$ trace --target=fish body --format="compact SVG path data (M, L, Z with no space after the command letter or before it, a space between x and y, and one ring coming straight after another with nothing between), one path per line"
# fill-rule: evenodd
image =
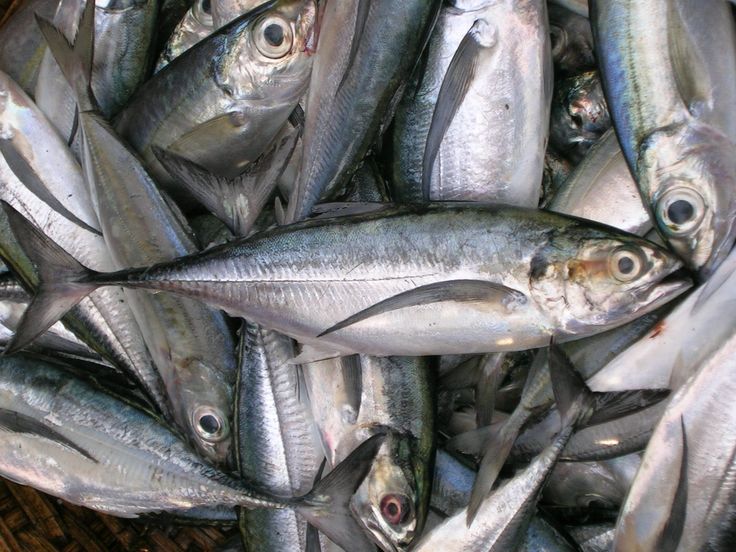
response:
M94 50L92 88L101 110L108 119L118 113L138 87L142 85L148 75L152 40L155 33L159 5L157 0L125 0L121 2L112 0L97 2L95 12L96 39ZM75 105L73 91L66 81L52 54L47 50L42 61L35 90L35 98L41 110L47 115L64 139L70 141L74 138ZM54 21L69 41L73 40L77 32L77 24L85 5L83 0L60 3Z
M414 209L386 209L365 215L309 221L272 230L197 255L142 270L90 277L90 286L110 284L167 291L201 299L234 315L247 317L324 351L347 353L358 351L376 355L420 355L517 350L541 346L554 334L562 341L603 331L644 314L685 290L690 283L676 277L663 280L678 269L681 263L664 250L638 238L549 213L502 206L456 205ZM314 310L310 298L319 296L323 308ZM221 275L214 282L210 274Z
M33 95L42 59L46 48L45 41L36 26L34 18L35 13L48 18L53 17L56 10L57 3L52 0L36 0L22 3L0 27L0 70L6 73L23 88L27 94Z
M736 29L729 4L720 1L664 0L643 3L631 0L620 2L591 1L591 16L607 101L623 152L638 183L642 197L651 210L660 233L691 267L706 278L728 254L736 237L736 160L732 154L736 137L736 117L731 107L736 100Z
M397 4L361 0L357 2L333 2L326 5L321 21L320 38L306 102L303 158L296 187L289 202L287 221L298 221L309 215L320 198L337 195L356 169L373 141L390 119L423 45L423 39L439 6L439 1L409 0Z
M552 211L592 220L643 236L652 229L653 225L650 213L642 202L636 183L627 165L614 131L609 130L588 150L587 154L547 205L546 208Z
M242 344L237 416L239 464L241 475L248 480L256 481L271 492L283 495L301 495L311 488L323 458L322 451L312 424L311 409L299 366L288 363L294 355L294 346L289 338L247 323L243 328L244 340ZM281 550L285 552L305 549L307 523L291 510L243 510L241 514L241 532L247 550Z
M443 8L429 42L425 69L414 89L405 95L397 113L393 143L392 177L399 200L412 202L453 200L497 202L532 207L538 204L552 97L552 65L545 3L537 0L513 0L497 2L456 2Z
M232 178L240 174L248 163L258 158L285 124L308 84L312 64L306 50L314 25L315 8L313 0L275 0L264 4L220 29L176 58L141 87L117 119L116 129L142 158L152 176L163 185L176 186L153 154L152 146L170 150L195 162L218 175Z

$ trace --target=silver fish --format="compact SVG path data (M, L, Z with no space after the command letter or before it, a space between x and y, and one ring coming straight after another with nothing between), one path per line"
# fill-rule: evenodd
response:
M123 138L141 155L151 175L162 185L169 185L172 192L181 191L154 156L152 146L170 150L197 163L216 175L233 178L239 175L248 163L258 158L282 129L308 84L312 63L307 49L311 43L315 16L314 0L271 0L227 25L178 57L141 87L117 119L116 128Z
M121 517L135 517L148 512L179 512L203 507L292 508L336 541L352 550L370 550L368 543L360 541L360 531L347 510L350 497L365 475L384 436L378 435L368 441L309 493L297 498L289 498L259 490L220 471L203 461L171 431L150 416L104 393L50 364L18 357L0 359L0 475L22 484L31 484L38 489L76 504Z
M92 88L104 115L109 118L119 111L145 79L150 66L149 51L156 28L156 17L159 6L158 0L100 0L96 5L95 17L96 39L94 50ZM73 92L50 52L46 51L40 69L35 91L35 98L41 110L48 116L63 138L79 144L75 136L75 105ZM54 21L64 34L67 40L71 41L77 33L77 24L87 0L73 0L60 3Z
M406 94L397 112L393 151L392 178L401 201L458 200L487 201L534 207L538 203L548 129L552 94L552 66L545 3L540 0L512 0L481 2L456 1L443 8L429 43L425 70L416 89Z
M101 284L166 291L203 300L209 304L286 334L313 348L300 354L299 362L356 352L383 356L497 352L543 346L554 334L561 342L597 333L644 315L689 288L689 280L675 274L681 263L666 251L639 238L555 214L513 207L457 204L409 208L385 208L369 214L313 220L271 230L202 253L152 267L107 274L92 274L7 207L24 250L42 269L44 286L33 304L48 300L59 315ZM30 307L18 339L19 346L44 329L50 317ZM60 278L81 284L58 288ZM316 296L322 308L313 309Z
M176 26L159 57L154 72L157 73L177 57L215 31L212 14L212 0L195 0L195 2Z
M643 198L653 213L659 232L702 278L707 278L730 251L736 238L736 159L733 155L736 139L736 114L732 108L736 101L736 29L729 4L718 0L658 0L647 2L627 0L616 2L592 0L591 16L607 101L623 152L639 186Z
M372 539L384 550L390 552L408 547L422 530L427 512L430 492L431 460L434 454L432 377L427 359L390 357L379 358L363 355L308 364L304 369L315 410L315 420L318 426L329 465L334 466L378 428L387 428L390 432L369 473L351 501L351 507Z
M315 432L305 385L298 367L288 363L294 355L292 340L274 332L246 323L241 330L244 334L241 353L237 410L238 452L241 475L248 480L256 481L271 492L281 495L302 495L310 489L323 459L320 443ZM288 510L244 510L241 514L241 532L247 550L291 551L305 549L307 524L295 512Z
M79 53L91 47L94 33L93 4L91 0L83 14L75 44L72 48L50 23L41 21L41 28L52 52L71 82L78 82L78 114L86 179L90 185L105 241L117 266L160 262L197 251L189 230L183 226L137 158L123 143L110 126L94 108L95 100L83 83L88 82L90 67L83 67L84 74L76 73ZM173 418L202 453L214 461L224 462L229 452L233 386L236 375L235 345L223 314L196 302L165 294L152 296L134 292L126 296L166 388L172 407Z
M700 550L722 530L728 531L730 512L733 499L736 449L732 435L736 414L730 399L736 387L733 368L736 362L736 335L731 327L729 335L698 367L698 371L676 393L652 437L618 520L614 545L615 551L674 550Z
M408 76L421 51L423 39L440 4L435 0L408 0L398 3L361 0L357 2L328 2L320 22L320 37L306 103L303 158L296 187L289 200L286 220L292 222L300 220L309 215L322 196L329 197L339 193L359 164L375 138L389 122Z
M592 220L643 236L653 228L653 222L647 209L643 203L636 184L625 161L614 130L609 130L590 149L584 158L546 206L551 211Z
M613 545L615 530L615 525L603 523L599 524L578 526L567 528L570 534L580 546L582 552L611 552Z
M0 28L0 70L6 73L23 88L27 94L33 94L41 63L46 47L45 42L35 23L34 14L38 14L43 17L53 17L58 3L54 0L34 0L20 3L18 9L12 13Z

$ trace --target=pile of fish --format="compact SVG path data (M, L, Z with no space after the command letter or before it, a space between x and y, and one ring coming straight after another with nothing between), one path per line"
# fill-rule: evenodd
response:
M240 526L227 550L616 551L732 550L736 529L736 252L736 28L732 4L721 0L121 0L19 0L0 6L0 302L0 476L100 512L171 522Z

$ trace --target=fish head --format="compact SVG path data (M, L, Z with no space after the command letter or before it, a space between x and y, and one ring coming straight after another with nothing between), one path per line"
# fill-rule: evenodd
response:
M552 236L546 246L539 249L531 262L530 283L533 298L540 307L552 316L560 335L589 335L623 324L657 308L688 289L692 284L691 279L682 273L682 262L666 249L638 237L602 227L588 226L589 222L583 220Z
M314 0L281 0L255 9L227 31L229 37L227 51L217 65L215 78L219 85L232 100L235 107L240 102L247 101L251 107L257 106L270 107L281 105L289 105L289 112L306 90L311 72L311 55L316 17L316 5Z
M730 252L736 237L736 145L718 130L690 119L688 124L680 125L654 132L644 141L639 152L638 169L639 185L653 213L659 232L675 252L679 254L690 268L699 272L701 278L707 278Z
M427 494L424 473L425 467L419 466L413 445L414 437L391 432L378 453L371 469L351 500L351 508L372 539L382 550L391 552L406 549L421 531L426 511L424 498Z
M550 128L550 140L557 150L567 155L575 162L580 162L589 148L611 127L611 121L601 84L597 71L591 71L564 80L558 84L553 103Z

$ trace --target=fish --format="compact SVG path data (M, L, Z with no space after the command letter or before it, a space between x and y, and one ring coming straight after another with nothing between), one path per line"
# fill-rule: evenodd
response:
M151 176L163 187L176 196L184 193L156 158L151 147L156 146L184 157L221 177L235 178L242 173L246 165L260 156L284 126L308 86L312 60L307 50L314 31L315 7L313 0L270 0L218 30L176 58L139 88L115 121L115 129L142 158Z
M568 531L578 544L583 552L610 552L612 548L615 528L613 524L603 523L593 524L573 527L569 527Z
M428 533L423 536L414 549L418 551L444 549L481 550L512 550L520 543L535 509L537 499L560 452L569 438L577 422L589 414L591 400L581 379L562 352L553 348L550 354L550 368L555 375L552 379L558 406L563 413L560 432L551 444L527 467L490 495L474 508L472 498L468 507L448 518Z
M196 0L177 24L167 42L157 61L154 71L155 74L160 71L174 59L211 34L216 30L212 15L212 0Z
M64 41L62 33L47 21L38 22L51 50L69 81L77 85L78 118L86 178L91 188L106 244L116 265L156 263L198 251L189 230L171 209L138 159L126 146L96 108L96 100L88 85L92 68L84 63L84 52L89 52L94 43L94 4L91 0L85 9L74 46ZM134 292L126 295L167 392L175 422L189 437L200 452L215 462L224 462L228 456L231 442L232 387L236 377L235 345L223 314L196 302L165 294L150 295Z
M380 358L361 355L313 363L303 366L308 389L315 409L314 415L329 467L334 467L352 450L379 428L388 431L388 435L374 462L373 466L351 501L351 508L370 537L381 549L390 552L408 547L422 531L428 511L434 450L434 431L433 370L426 358L389 357Z
M237 434L240 475L247 480L255 481L271 492L284 495L297 495L306 493L311 488L323 459L321 444L314 429L310 403L301 368L288 362L294 356L292 340L271 330L265 330L253 324L243 323L237 401ZM304 550L307 539L307 523L292 510L242 510L240 529L245 547L249 550Z
M597 68L591 24L586 15L582 16L567 8L553 3L548 3L548 10L551 39L552 54L555 66L555 74L557 78L574 76L586 71L592 70Z
M552 64L545 2L538 0L454 2L443 7L430 39L423 63L424 72L404 96L397 111L394 127L391 172L399 200L405 202L438 201L483 201L535 207L539 199L552 96Z
M45 117L12 79L0 74L0 125L3 129L0 141L0 197L11 204L56 240L63 248L88 264L103 270L112 270L114 266L99 230L99 225L81 169L62 140ZM78 305L64 320L64 324L80 339L96 352L141 384L149 399L166 415L169 406L164 397L160 380L136 322L120 288L97 291ZM33 292L39 283L37 270L15 241L6 218L2 215L0 222L0 254L28 292Z
M19 3L18 9L14 11L0 27L0 70L9 75L13 80L19 84L26 94L33 95L40 66L46 47L42 36L35 25L34 18L35 12L46 18L53 17L58 3L52 0L35 0Z
M596 221L643 237L653 228L654 222L639 193L636 183L623 156L615 132L611 129L606 132L588 151L585 157L545 207L552 211Z
M320 39L316 47L315 60L306 101L302 162L295 188L289 199L285 220L295 222L308 216L321 197L328 198L341 192L376 137L381 134L390 120L406 85L407 78L417 61L440 5L436 0L408 0L399 4L361 0L357 2L327 2L320 20Z
M159 2L155 0L124 0L120 1L102 1L96 4L95 18L96 42L94 46L92 87L101 110L107 118L116 115L146 78L151 60L149 54L156 29L156 25ZM51 52L46 49L39 71L34 97L40 109L47 115L63 138L79 150L79 142L76 133L74 96ZM77 24L86 3L82 0L60 2L54 21L64 34L66 40L71 41L77 33Z
M235 316L241 316L300 340L306 347L298 357L300 362L356 352L380 356L398 355L411 356L517 350L540 346L553 335L562 342L619 326L660 306L691 287L690 280L680 275L681 262L663 249L637 237L560 215L504 206L460 204L389 208L357 216L317 219L277 228L165 264L104 274L89 271L32 226L10 206L4 207L27 254L41 267L43 283L21 324L16 345L22 346L98 286L112 285L169 292L202 300ZM323 308L313 309L313 297L319 297ZM297 265L294 261L293 251L301 251ZM283 309L285 299L288 303L288 316Z
M702 2L665 0L643 3L634 1L608 2L591 0L591 17L605 95L623 152L661 235L667 242L703 280L707 279L729 253L736 239L736 160L732 154L736 137L736 118L731 107L736 99L736 30L730 6L721 1L708 1L706 10Z
M204 461L173 432L151 416L105 393L49 363L17 356L0 358L0 475L19 483L27 484L72 503L122 517L134 518L146 513L184 511L206 506L240 506L251 508L293 509L341 545L357 550L372 550L367 542L362 542L354 520L348 510L348 501L368 470L385 437L379 434L367 441L339 467L306 494L296 498L268 493L244 481L235 479Z
M566 79L557 83L551 112L550 131L550 145L571 160L575 164L581 163L587 152L612 125L597 71L590 71Z
M729 437L736 411L727 400L735 383L732 370L736 356L736 337L731 329L728 337L722 339L719 346L699 364L699 368L674 395L653 434L617 522L613 550L702 550L714 534L728 528L734 485L734 440ZM656 507L652 507L653 496L657 496Z

